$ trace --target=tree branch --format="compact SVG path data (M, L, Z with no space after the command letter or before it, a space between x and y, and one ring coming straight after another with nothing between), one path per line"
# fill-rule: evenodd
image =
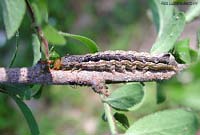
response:
M100 92L101 93L104 88L105 91L105 84L129 82L145 82L152 81L167 80L174 76L177 72L173 71L165 71L167 72L161 71L145 71L147 72L142 71L128 72L123 73L117 72L111 73L113 72L104 72L90 71L86 71L82 70L80 71L74 70L76 71L67 70L69 71L57 70L49 70L47 65L46 65L39 63L33 67L25 68L27 67L19 68L0 68L0 84L46 84L67 85L74 85L87 86L91 86L96 92ZM178 69L182 70L184 66L180 65Z

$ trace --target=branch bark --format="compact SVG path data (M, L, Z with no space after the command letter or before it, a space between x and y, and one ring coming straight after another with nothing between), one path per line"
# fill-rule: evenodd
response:
M159 71L145 71L147 72L142 71L128 72L123 73L117 72L112 73L110 72L85 71L84 70L80 71L74 70L76 71L70 71L72 70L67 71L59 70L49 70L47 66L43 64L39 63L33 67L13 68L0 68L0 84L46 84L53 85L51 84L62 85L75 85L86 86L90 86L97 92L103 93L102 92L102 90L106 88L105 84L117 83L138 82L145 82L152 81L167 80L174 76L174 75L178 73L174 71L165 71L167 72L162 71L158 72ZM181 65L179 69L182 70L183 66Z

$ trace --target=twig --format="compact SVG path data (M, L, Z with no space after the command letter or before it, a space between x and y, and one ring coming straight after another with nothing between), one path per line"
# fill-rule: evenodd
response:
M31 6L31 5L28 0L25 0L27 6L28 12L29 12L32 23L32 24L34 27L38 35L44 46L45 50L46 59L48 60L49 58L49 51L48 42L46 38L45 38L43 33L41 27L37 24L34 12Z
M102 89L106 85L105 84L129 82L143 82L154 81L165 80L169 79L175 75L177 73L174 71L168 71L166 72L162 71L158 72L148 71L147 72L141 71L135 71L134 73L130 72L121 73L119 72L104 72L90 71L86 71L84 70L80 71L74 70L76 71L67 70L69 71L57 70L49 70L45 65L41 64L38 64L33 67L25 68L27 67L21 68L0 68L0 84L6 84L10 83L15 84L49 84L70 85L90 86L97 91ZM184 69L180 66L180 70Z

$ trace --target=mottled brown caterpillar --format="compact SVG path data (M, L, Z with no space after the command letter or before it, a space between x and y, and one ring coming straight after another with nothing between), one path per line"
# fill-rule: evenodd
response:
M54 69L67 70L80 70L95 71L104 72L102 71L111 72L124 72L128 71L129 72L133 72L137 70L144 71L155 71L153 72L160 71L177 71L177 67L178 65L174 58L171 54L167 53L158 55L152 55L148 53L131 51L107 51L103 52L100 52L92 54L80 55L70 55L62 57L54 62Z

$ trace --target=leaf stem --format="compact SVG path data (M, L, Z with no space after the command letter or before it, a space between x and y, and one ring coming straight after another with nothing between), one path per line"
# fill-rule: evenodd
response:
M114 118L113 119L111 108L109 105L110 104L108 104L104 102L104 104L103 102L106 117L108 121L109 126L111 134L112 135L117 135L118 134L117 131ZM101 95L101 99L104 99L104 97L105 96Z

